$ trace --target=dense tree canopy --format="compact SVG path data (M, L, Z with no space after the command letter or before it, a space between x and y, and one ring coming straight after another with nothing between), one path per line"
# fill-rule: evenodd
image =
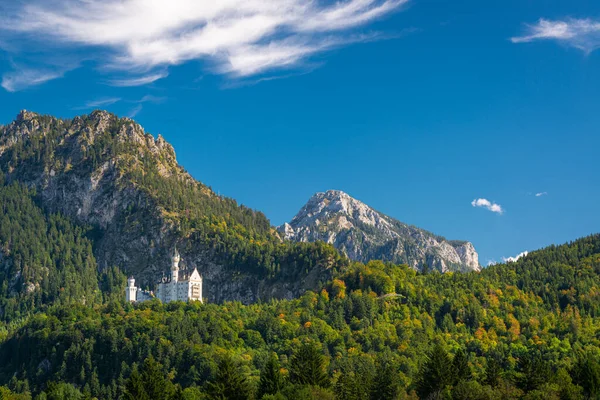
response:
M76 301L67 305L58 303L30 317L20 325L6 328L6 337L0 345L0 379L12 392L50 393L57 390L51 383L71 386L60 390L78 390L82 396L119 399L136 390L154 390L148 380L157 380L171 395L186 398L337 398L342 399L431 397L487 399L504 398L596 398L600 385L600 341L596 299L600 282L600 236L595 236L537 252L518 262L496 266L478 273L420 274L407 267L373 261L366 265L356 263L345 269L319 293L309 292L296 300L281 300L245 306L239 303L209 304L148 302L133 306L111 298L88 306Z

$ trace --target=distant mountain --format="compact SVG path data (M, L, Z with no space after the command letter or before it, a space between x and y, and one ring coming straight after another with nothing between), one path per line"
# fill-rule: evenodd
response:
M341 191L332 190L315 194L291 221L279 227L278 231L286 239L299 242L310 242L321 241L331 244L354 260L365 262L374 259L407 264L419 271L426 264L429 268L441 271L458 271L479 270L478 254L471 243L466 241L450 241L419 228L401 222L379 212Z

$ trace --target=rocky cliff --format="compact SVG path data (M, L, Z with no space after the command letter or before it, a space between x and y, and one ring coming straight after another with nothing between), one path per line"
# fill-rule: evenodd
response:
M341 191L331 190L326 192L315 194L291 221L279 227L278 230L285 239L301 242L323 241L332 245L354 260L365 262L372 259L380 259L397 263L404 263L420 270L426 264L431 268L442 272L455 271L479 270L478 255L470 241L450 241L419 228L405 224L379 212Z

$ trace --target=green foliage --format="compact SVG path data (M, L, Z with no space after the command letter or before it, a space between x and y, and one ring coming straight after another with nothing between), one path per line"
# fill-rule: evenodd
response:
M101 294L98 287L95 259L92 252L92 242L86 237L87 229L75 226L62 216L54 214L46 216L34 201L35 193L22 185L14 183L8 186L0 186L0 319L7 321L14 320L25 316L31 311L52 303L64 304L75 302L86 304L95 304L101 300Z
M261 372L259 385L257 395L258 399L262 398L266 395L273 395L279 392L284 386L285 382L280 370L280 365L278 360L276 354L271 354L268 359L267 362Z
M214 381L209 384L209 390L210 398L216 400L246 400L251 398L251 391L246 378L243 373L230 356L225 356L219 364L215 379Z
M397 376L398 372L395 367L392 359L386 357L379 360L375 373L373 383L370 390L371 400L386 399L391 399L389 400L397 399L399 394L399 384Z
M134 369L131 374L125 386L124 398L130 400L179 400L183 395L180 388L172 383L172 378L163 372L163 366L156 361L151 355L144 360L141 373Z
M41 397L45 400L83 400L84 398L83 394L76 388L72 385L67 383L62 382L54 383L56 382L51 382L46 390Z
M446 350L439 343L434 346L421 370L417 383L417 392L420 398L425 399L432 397L438 396L443 392L445 388L453 383L453 377L452 362Z
M324 387L328 387L330 383L329 378L325 370L325 365L326 361L319 346L315 343L311 342L304 342L293 356L290 363L290 382L297 384Z
M35 192L15 183L0 187L1 295L4 323L0 325L0 382L2 395L26 399L30 390L37 398L160 399L245 399L255 397L266 399L415 399L414 390L422 398L469 399L577 399L598 397L600 377L600 236L594 235L566 245L535 252L517 262L465 274L418 274L407 266L376 261L350 264L325 243L295 245L279 242L258 215L189 182L179 173L166 178L160 174L138 175L138 161L124 157L123 173L147 194L183 232L203 244L229 267L285 282L299 279L313 268L326 268L331 278L320 293L306 292L301 298L246 305L235 302L213 304L148 302L136 305L123 303L124 276L116 266L97 273L91 231L73 224L60 215L48 214L37 205ZM85 155L101 163L108 156L133 154L114 139L102 139ZM23 158L37 159L37 153L25 147L16 156L15 168ZM186 207L204 207L204 213L186 212ZM163 196L170 191L176 193L173 200ZM71 173L85 173L74 165ZM169 164L166 152L161 163Z
M458 383L458 382L470 380L472 376L471 372L466 355L462 349L459 349L455 355L452 361L452 372L454 376L454 384Z
M582 387L583 391L587 398L598 398L600 395L600 363L597 357L591 354L585 354L578 359L573 369L573 379L575 383Z

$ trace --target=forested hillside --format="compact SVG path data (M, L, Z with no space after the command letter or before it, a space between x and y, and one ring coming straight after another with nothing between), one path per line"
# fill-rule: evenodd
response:
M299 298L246 305L234 301L222 304L144 303L134 306L113 299L96 305L57 304L10 329L0 347L0 379L6 393L29 393L42 399L72 398L127 399L336 399L596 399L600 394L600 234L560 246L554 246L531 254L517 262L468 273L421 274L408 267L373 261L367 264L354 263L341 271L319 293L308 292Z
M88 229L78 227L62 216L55 214L46 215L33 201L35 192L17 183L5 186L0 183L0 320L10 321L24 317L29 312L48 304L77 302L90 305L100 303L103 298L98 286L96 261L92 251L92 243L87 237Z

